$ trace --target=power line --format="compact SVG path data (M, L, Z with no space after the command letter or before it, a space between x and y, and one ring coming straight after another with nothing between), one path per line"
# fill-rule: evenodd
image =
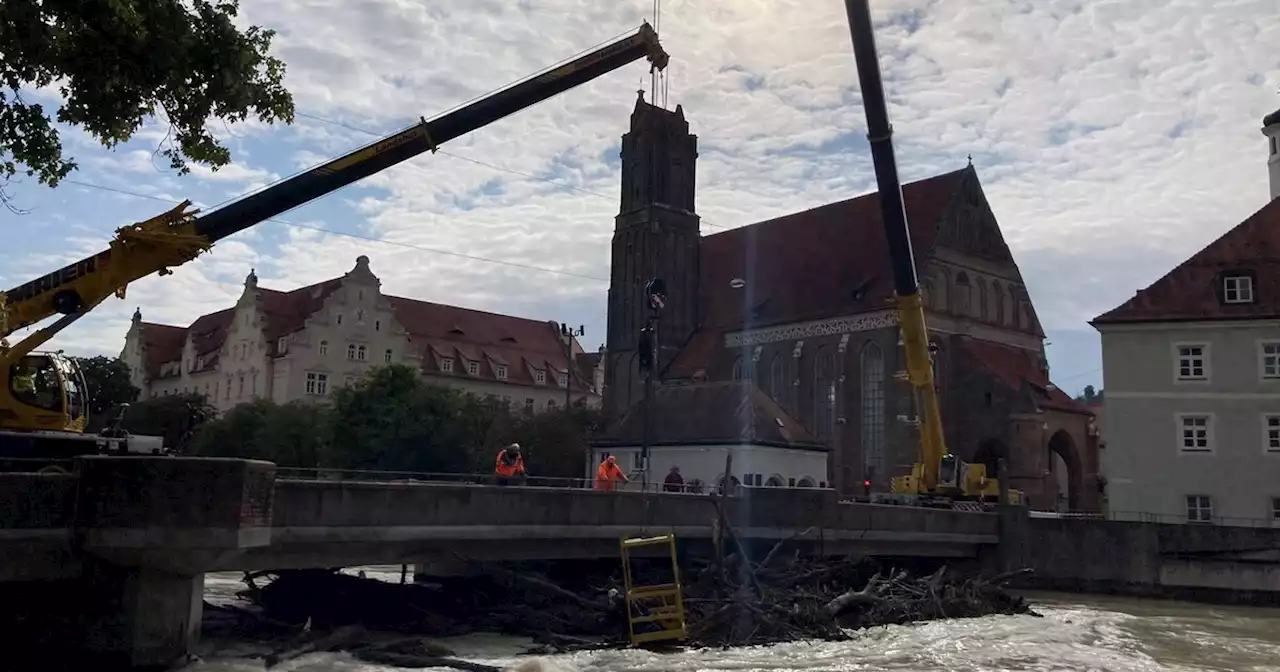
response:
M607 278L529 264L461 253L457 252L346 232L292 222L273 217L263 220L295 228L311 230L332 235L405 248L425 252L518 268L602 282L609 282ZM172 204L170 199L73 179L64 179L63 182L79 186Z

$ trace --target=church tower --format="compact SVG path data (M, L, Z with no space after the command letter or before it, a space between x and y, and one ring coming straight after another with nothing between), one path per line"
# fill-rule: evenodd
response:
M617 417L643 398L643 379L637 363L637 342L648 315L644 286L654 276L666 283L667 301L660 315L658 372L664 369L698 326L699 218L695 211L697 137L689 133L689 125L680 106L671 111L646 103L640 91L627 133L622 137L621 162L621 209L616 219L611 251L611 275L608 302L607 357L604 409Z
M1264 118L1262 132L1268 138L1268 162L1270 194L1271 201L1280 198L1280 109Z

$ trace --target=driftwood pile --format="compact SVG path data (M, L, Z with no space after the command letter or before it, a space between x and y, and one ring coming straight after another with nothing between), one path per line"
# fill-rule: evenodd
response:
M422 639L483 632L525 636L541 644L530 654L627 646L628 638L619 562L595 564L594 572L582 565L510 566L475 564L467 576L418 579L423 583L401 585L325 570L301 570L246 576L249 588L241 594L257 606L253 611L215 606L211 615L244 630L239 635L264 628L277 634L277 654L266 661L268 666L313 651L345 649L361 660L403 667L442 667L483 672L494 668L452 659L449 651ZM716 560L686 560L682 578L689 645L723 647L812 639L845 640L850 629L940 619L1002 614L1034 614L1023 600L1006 592L1001 585L1019 572L983 579L953 575L945 566L917 576L864 559L824 559L780 552L783 542L757 562L744 561L741 550ZM632 563L641 581L659 581L665 563L640 559Z

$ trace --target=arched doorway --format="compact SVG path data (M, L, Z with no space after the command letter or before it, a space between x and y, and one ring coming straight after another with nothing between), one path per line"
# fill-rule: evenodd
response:
M784 479L780 475L776 475L776 474L769 477L765 483L765 487L784 487L785 483Z
M1053 434L1048 443L1048 459L1051 483L1057 487L1046 487L1046 492L1058 492L1055 510L1077 511L1081 509L1082 483L1082 468L1078 451L1070 434L1060 429Z

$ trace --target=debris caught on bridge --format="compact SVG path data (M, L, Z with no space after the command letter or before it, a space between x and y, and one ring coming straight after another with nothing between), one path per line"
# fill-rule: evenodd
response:
M463 576L419 577L417 584L400 585L327 570L297 570L272 573L270 582L258 586L264 575L246 577L250 587L243 595L255 602L267 624L310 623L313 631L330 632L356 623L370 630L412 635L440 637L482 632L526 636L541 645L530 653L549 653L628 646L620 572L615 563L527 563L520 565L473 563ZM1034 614L1024 600L1005 591L1002 584L1027 570L987 578L961 576L945 566L917 575L864 558L827 559L786 552L786 542L780 542L757 562L751 562L726 528L733 553L710 559L688 559L682 562L690 646L743 646L809 639L846 640L853 630L874 626L1000 614ZM408 648L390 650L367 644L341 647L366 661L405 666L409 663L448 667L442 652ZM647 571L642 558L634 564L639 572Z

